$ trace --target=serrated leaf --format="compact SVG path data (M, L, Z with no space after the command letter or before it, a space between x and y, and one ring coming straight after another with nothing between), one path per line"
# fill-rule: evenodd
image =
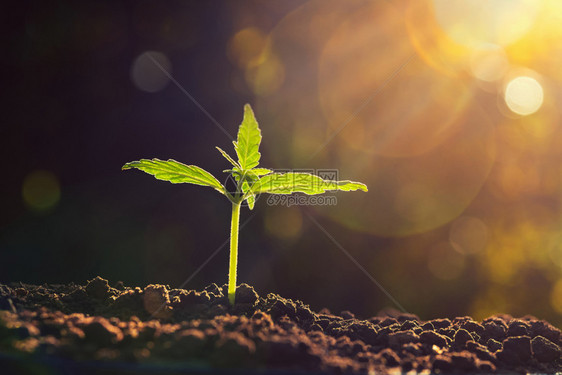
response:
M244 181L242 185L242 188L244 195L248 197L246 197L246 201L250 210L253 210L255 203L255 195L254 193L250 191L250 186L248 182Z
M233 159L223 150L220 147L216 146L217 150L221 153L223 157L229 161L234 167L239 168L240 168L240 165Z
M252 109L250 105L246 104L244 107L244 113L243 120L239 128L237 139L234 143L236 152L238 157L238 162L242 170L248 170L258 166L261 154L259 152L259 146L261 142L261 132L260 130Z
M248 206L250 210L254 210L253 209L255 205L255 195L251 194L253 195L249 195L246 199L247 204L248 202Z
M285 174L277 173L269 174L263 177L252 186L252 190L254 194L266 193L273 194L289 194L298 192L310 195L322 194L328 191L353 191L357 190L368 191L367 186L364 184L347 180L337 181L325 180L315 175L307 173L300 173L290 172Z
M138 169L152 175L157 179L171 182L172 183L189 183L198 185L211 187L225 195L225 189L221 183L212 175L208 172L201 168L193 165L186 165L171 159L165 161L156 159L144 159L127 163L122 168L123 170L132 169Z

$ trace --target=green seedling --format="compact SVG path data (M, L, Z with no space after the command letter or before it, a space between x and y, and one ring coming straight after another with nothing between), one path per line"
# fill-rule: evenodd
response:
M144 159L127 163L122 168L123 170L135 168L152 175L157 179L177 183L188 183L211 187L228 198L232 204L232 211L230 241L230 260L228 282L228 297L230 304L234 305L237 273L238 242L240 210L243 202L247 203L251 211L254 207L256 198L259 194L290 194L299 192L309 195L321 194L330 191L353 191L358 190L367 191L367 186L361 183L346 180L342 181L326 180L312 174L298 172L278 173L266 168L258 168L261 155L259 149L262 135L250 104L246 104L244 108L244 116L237 135L237 141L233 141L238 161L236 161L218 146L217 149L233 168L223 171L230 174L236 182L236 191L230 193L212 174L197 166L184 164L171 159L166 161L155 159Z

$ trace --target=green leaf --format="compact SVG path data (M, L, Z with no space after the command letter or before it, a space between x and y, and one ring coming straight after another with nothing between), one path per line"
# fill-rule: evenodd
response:
M368 190L366 185L361 183L346 180L338 181L325 180L315 175L307 173L300 173L290 172L285 174L277 173L269 174L263 177L253 185L251 190L255 194L265 193L274 194L290 194L295 192L299 192L311 195L321 194L327 191L350 191L361 190L366 192Z
M244 113L243 120L239 128L237 139L234 143L236 153L237 153L239 164L242 170L248 170L256 167L259 163L260 158L259 147L262 138L260 130L252 109L250 105L246 104L244 107Z
M246 201L250 210L253 210L255 203L255 194L250 190L250 186L248 182L244 181L242 185L242 189L244 194L246 197Z
M226 159L235 167L239 169L240 169L240 165L233 159L223 150L220 147L216 146L217 149L222 155Z
M232 169L223 170L223 172L227 172L232 174L237 182L244 175L244 180L253 183L258 180L259 180L260 176L273 172L274 171L264 168L256 168L242 172L242 170L237 167L235 167Z
M248 171L247 171L243 174L244 178L245 181L249 181L248 182L253 184L255 182L260 178L258 174L254 173L255 170L253 169Z
M172 183L189 183L198 185L211 187L225 195L225 189L221 183L212 175L208 172L199 167L192 165L186 165L171 159L165 161L157 159L142 159L139 161L134 161L125 164L122 168L124 170L136 168L154 176L157 179L171 182Z
M225 172L229 173L234 177L237 182L239 181L242 175L242 173L240 169L236 167L232 169L223 170L223 172Z
M248 202L248 206L250 210L254 210L253 209L255 205L255 195L251 194L253 195L249 195L246 199L247 204Z
M265 175L272 173L274 171L266 168L255 168L251 170L252 173L259 177Z

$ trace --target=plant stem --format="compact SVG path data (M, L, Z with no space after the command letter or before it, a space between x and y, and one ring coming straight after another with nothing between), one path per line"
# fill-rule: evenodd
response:
M239 225L239 221L241 202L233 202L232 205L231 233L230 238L230 263L229 267L228 290L228 298L231 305L234 305L235 301L236 282L237 276L237 267L238 245Z

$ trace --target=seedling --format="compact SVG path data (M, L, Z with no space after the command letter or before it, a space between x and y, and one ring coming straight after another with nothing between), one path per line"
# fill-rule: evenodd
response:
M237 261L240 209L242 203L246 202L251 211L254 207L257 194L290 194L298 192L310 195L322 194L327 191L353 191L358 190L367 191L367 186L361 183L346 180L342 181L325 180L313 174L297 172L277 173L270 169L257 167L261 156L259 149L262 137L261 132L250 105L246 104L244 108L244 116L237 135L237 141L233 141L234 148L239 161L236 161L218 146L217 149L233 167L224 171L232 176L236 182L236 191L230 192L210 173L197 166L184 164L171 159L165 161L157 159L144 159L127 163L122 168L123 170L136 168L154 176L155 178L173 183L188 183L211 187L227 197L232 204L232 211L230 241L230 260L228 282L228 297L230 304L234 305L237 273Z

